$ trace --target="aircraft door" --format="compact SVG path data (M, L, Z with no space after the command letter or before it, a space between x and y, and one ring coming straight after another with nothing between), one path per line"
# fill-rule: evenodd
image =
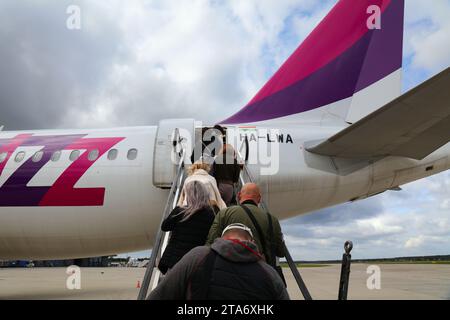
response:
M153 170L153 184L157 187L165 189L170 188L174 179L175 179L177 166L179 163L182 149L186 148L185 159L191 154L193 141L194 137L195 121L194 119L167 119L159 121L155 144Z

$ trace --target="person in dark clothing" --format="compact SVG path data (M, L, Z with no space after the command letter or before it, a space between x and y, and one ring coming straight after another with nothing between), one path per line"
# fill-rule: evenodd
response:
M215 216L213 209L210 204L209 195L208 191L202 183L197 181L193 181L185 185L185 194L187 202L187 207L176 207L163 222L161 229L167 232L172 231L171 237L167 247L158 265L159 270L164 274L171 268L188 252L193 248L204 244L210 228Z
M225 144L214 161L212 165L210 174L216 179L220 194L222 198L225 202L228 207L233 203L233 197L235 193L235 185L238 183L241 170L241 166L237 162L235 151L231 145Z
M217 239L211 247L205 246L195 248L183 257L167 274L159 285L148 296L148 300L289 300L289 296L282 280L274 269L264 262L255 243L253 242L251 229L242 224L232 224L225 228L222 237Z
M220 125L216 124L214 127L215 130L219 131L222 136L225 136L226 134L226 129Z
M206 127L202 129L201 139L196 142L193 151L191 155L191 163L193 163L200 159L210 164L214 159L218 152L223 146L225 142L226 138L226 133L225 129L217 125L213 128Z

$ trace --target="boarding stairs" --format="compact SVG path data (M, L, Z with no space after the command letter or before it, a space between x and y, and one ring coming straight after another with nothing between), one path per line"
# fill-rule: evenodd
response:
M146 271L141 286L138 297L138 300L145 300L147 296L148 291L152 291L158 284L161 279L162 275L157 266L167 246L170 236L170 232L165 232L161 230L162 223L170 214L177 205L184 183L186 176L185 163L185 151L183 148L177 168L176 176L169 193L160 225L157 232L156 238L150 259L147 265Z
M302 294L305 300L313 300L301 276L297 266L293 260L291 255L285 243L283 241L285 256L286 260L291 271ZM243 185L247 183L252 183L256 181L252 177L251 173L246 164L245 161L241 160L241 163L243 163L239 182L238 189L241 189ZM259 206L264 212L269 212L268 207L262 199ZM243 159L239 153L238 156L241 159Z
M147 266L144 278L142 282L138 297L138 300L145 300L150 289L150 292L157 286L161 279L162 275L157 266L167 246L170 236L170 232L165 232L161 230L161 223L167 218L171 212L177 205L184 183L186 176L185 163L185 150L183 149L180 153L180 159L177 167L176 176L172 184L158 231L150 259ZM285 256L290 269L305 300L312 300L311 296L285 244ZM254 182L254 181L245 161L240 160L242 157L238 155L242 167L238 188L240 189L245 183ZM267 207L265 203L261 201L260 207L267 212Z

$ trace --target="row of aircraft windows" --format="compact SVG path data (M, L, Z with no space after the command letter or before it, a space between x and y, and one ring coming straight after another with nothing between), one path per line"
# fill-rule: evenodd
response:
M119 151L118 149L110 149L107 155L108 160L114 160L118 157ZM89 151L88 158L89 161L95 161L99 156L99 150L97 149ZM136 149L129 149L127 155L127 160L134 160L137 158L138 150ZM81 154L81 150L73 150L69 156L69 161L74 161L78 159ZM32 157L32 162L39 162L43 157L45 151L37 151ZM19 163L23 161L25 157L26 153L23 151L16 153L14 160ZM51 157L51 161L55 162L60 160L62 151L58 150L53 153ZM0 153L0 163L4 162L8 156L8 152Z

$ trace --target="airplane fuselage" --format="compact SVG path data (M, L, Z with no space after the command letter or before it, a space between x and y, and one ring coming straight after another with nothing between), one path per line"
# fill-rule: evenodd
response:
M151 247L161 220L168 192L153 185L153 177L157 126L96 130L78 130L6 132L0 133L0 154L8 153L0 166L0 259L34 259L75 258L105 255L142 250ZM309 154L305 149L305 142L322 139L340 131L343 127L326 127L310 125L273 128L254 127L240 131L235 146L238 151L241 147L242 137L247 136L249 150L276 146L278 162L274 172L266 175L262 169L266 164L248 162L249 169L263 191L263 196L272 213L284 219L341 203L365 198L422 178L450 169L450 143L444 146L421 161L398 157L390 157L364 164L342 164L324 157Z

